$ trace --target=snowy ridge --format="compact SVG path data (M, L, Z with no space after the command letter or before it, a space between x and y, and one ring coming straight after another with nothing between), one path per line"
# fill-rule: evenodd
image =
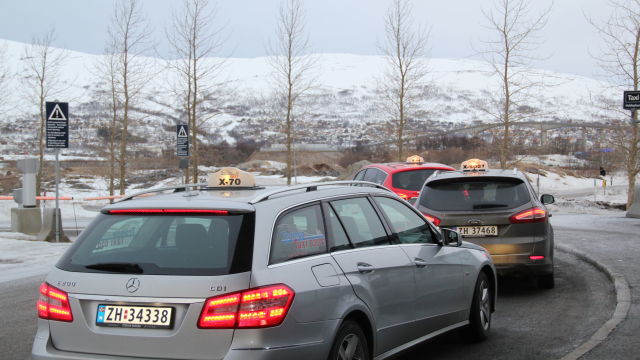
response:
M384 123L387 119L379 109L378 84L385 66L385 59L380 56L367 56L344 54L319 54L314 75L317 79L317 87L302 100L297 117L297 136L301 142L320 137L324 142L334 145L349 145L358 140L378 140L385 137L388 130ZM213 142L223 139L233 142L232 131L242 132L242 138L276 143L280 141L279 125L271 111L273 82L268 57L225 59L225 66L218 80L228 85L217 97L221 101L207 105L210 114L221 112L205 124L207 135L204 142ZM476 104L497 91L498 79L491 73L489 65L480 61L461 59L427 59L429 73L417 104L416 115L410 120L409 129L418 130L425 127L447 129L476 122L490 122L488 117ZM99 79L96 68L103 56L67 51L67 59L61 72L62 76L60 87L63 91L55 95L55 99L70 102L71 116L72 146L79 152L96 143L97 128L106 124L109 118L104 97L104 82ZM619 93L611 84L580 76L537 70L530 76L544 81L547 86L525 105L542 112L534 121L607 121L618 115L603 113L594 103L593 98L603 96L612 99L620 98ZM138 123L132 127L133 134L145 138L146 142L137 145L142 149L157 149L170 146L174 139L173 126L182 119L179 104L170 87L177 79L165 59L139 58L151 75L142 98L136 103ZM23 65L21 59L28 44L4 40L0 40L0 46L7 49L7 66L14 75L9 84L10 96L5 102L5 116L0 119L0 129L17 134L0 145L6 155L24 152L23 143L34 142L37 106L29 104L24 95Z

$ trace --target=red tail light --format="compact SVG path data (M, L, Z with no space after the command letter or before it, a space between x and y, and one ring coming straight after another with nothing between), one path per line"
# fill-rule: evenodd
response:
M281 284L251 289L241 292L210 298L205 303L198 324L199 328L251 328L277 326L284 320L292 303L295 292L286 286Z
M534 223L546 221L545 220L547 216L547 212L543 209L538 207L534 207L511 216L509 219L511 223Z
M442 221L438 218L429 214L425 213L422 214L431 222L436 226L439 226L441 222Z
M545 257L543 256L529 256L530 260L535 260L533 261L540 260L544 260Z
M38 316L43 319L68 322L73 321L73 317L69 302L68 295L67 293L50 285L45 282L41 284L39 289L40 295L39 299L37 303Z

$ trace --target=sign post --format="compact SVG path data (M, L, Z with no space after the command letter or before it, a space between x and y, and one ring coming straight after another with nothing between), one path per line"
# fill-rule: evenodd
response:
M55 226L55 234L56 242L60 242L60 226L59 193L59 179L60 175L59 158L60 149L64 149L68 148L69 139L68 128L68 103L64 102L46 102L46 148L51 149L55 149L55 212L54 216Z
M631 110L631 123L634 124L640 122L635 120L635 114L638 109L640 109L640 91L624 91L623 96L623 108L627 110Z
M180 124L182 125L176 125L176 133L177 155L180 159L179 163L179 167L183 170L184 183L186 183L188 167L189 147L189 136L188 125Z

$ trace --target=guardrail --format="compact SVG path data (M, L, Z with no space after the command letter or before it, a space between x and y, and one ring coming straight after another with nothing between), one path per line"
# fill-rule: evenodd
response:
M58 200L78 200L87 201L102 200L106 200L119 199L132 196L140 197L150 196L154 194L136 194L132 195L121 195L103 196L80 198L76 198L69 196L62 196L58 197ZM36 196L36 200L56 200L56 196ZM12 200L15 198L12 196L0 196L0 200Z

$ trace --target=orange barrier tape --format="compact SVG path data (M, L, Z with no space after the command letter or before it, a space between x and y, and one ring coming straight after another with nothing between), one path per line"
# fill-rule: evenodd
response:
M0 196L0 200L13 200L13 196Z
M54 196L36 196L36 200L54 200L57 198ZM73 200L73 197L63 196L59 197L58 196L58 200Z

